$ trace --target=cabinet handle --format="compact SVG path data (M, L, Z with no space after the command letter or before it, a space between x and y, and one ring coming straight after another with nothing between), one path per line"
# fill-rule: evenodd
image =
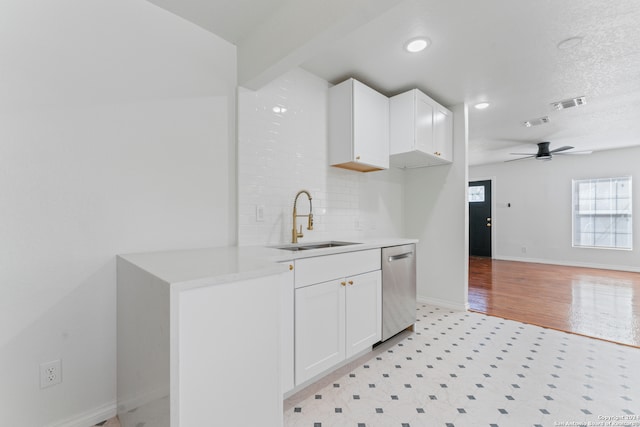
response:
M292 266L290 263L289 268L290 271L293 270L294 266L293 268L293 264Z
M344 281L342 281L341 284L342 286L346 286L346 282Z
M442 153L438 152L433 153L438 156L441 156L441 154Z
M352 285L355 283L352 281L347 282L350 284L348 285Z

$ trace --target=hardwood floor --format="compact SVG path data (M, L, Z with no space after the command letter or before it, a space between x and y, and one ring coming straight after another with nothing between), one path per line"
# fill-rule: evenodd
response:
M95 427L121 427L121 425L117 417L113 417L113 418L107 420L94 426Z
M507 261L492 260L488 258L470 257L469 268L469 304L471 310L487 314L619 343L640 348L640 273Z

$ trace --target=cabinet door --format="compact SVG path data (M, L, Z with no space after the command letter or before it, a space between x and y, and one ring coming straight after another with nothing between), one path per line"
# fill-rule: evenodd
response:
M170 414L172 426L282 426L283 421L280 379L280 309L280 293L281 275L274 275L240 281L183 290L172 290L171 303L171 362L169 367L171 380ZM149 420L148 426L163 426L170 425ZM139 401L145 402L149 395L141 395ZM246 410L249 401L252 409Z
M420 93L419 93L416 100L415 145L415 149L431 154L434 154L434 125L433 121L434 111L434 106L430 99Z
M354 80L353 93L354 100L353 105L353 155L356 162L363 163L385 169L389 168L389 99L385 96L359 82Z
M381 339L381 273L380 270L347 278L346 295L346 357L348 358L368 348Z
M452 112L444 107L437 105L434 111L434 153L443 160L452 161L453 147L453 121Z
M453 149L452 142L453 120L452 113L425 94L416 89L392 97L390 103L391 131L391 163L395 166L406 168L420 167L443 164L451 162ZM411 109L407 110L409 104Z
M301 384L345 359L345 298L344 279L331 281L295 289L295 377L296 385Z
M293 261L282 263L289 266L289 270L282 275L281 286L281 349L281 370L282 392L285 393L294 388L294 297L294 280Z

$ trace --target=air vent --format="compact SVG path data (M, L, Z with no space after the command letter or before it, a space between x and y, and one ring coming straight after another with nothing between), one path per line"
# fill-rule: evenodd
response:
M561 110L578 106L583 105L586 103L586 98L583 96L579 97L570 99L562 100L551 104L553 108L557 110Z
M547 116L546 116L534 119L523 122L524 126L529 127L536 126L548 123L551 119Z

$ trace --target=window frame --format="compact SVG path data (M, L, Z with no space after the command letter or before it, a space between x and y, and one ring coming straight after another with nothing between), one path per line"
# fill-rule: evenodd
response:
M572 179L572 206L571 210L572 214L572 220L571 239L573 248L596 249L618 250L627 251L633 251L633 242L634 238L633 234L633 196L632 175L622 176L595 178ZM620 213L610 214L619 217L628 216L631 223L631 229L629 241L629 247L613 246L587 245L577 244L576 222L580 211L577 210L578 194L577 190L580 183L586 183L595 184L602 181L609 181L609 183L618 180L627 180L629 187L629 205L628 214L624 214ZM597 211L595 208L591 216L595 217ZM607 200L619 200L617 196L614 198L610 198ZM594 198L594 203L598 199Z
M485 189L484 185L469 185L468 188L467 193L468 191L467 197L469 202L472 203L484 203L486 199L485 193ZM473 188L477 188L481 189L482 199L480 200L472 200L471 193L471 189Z

